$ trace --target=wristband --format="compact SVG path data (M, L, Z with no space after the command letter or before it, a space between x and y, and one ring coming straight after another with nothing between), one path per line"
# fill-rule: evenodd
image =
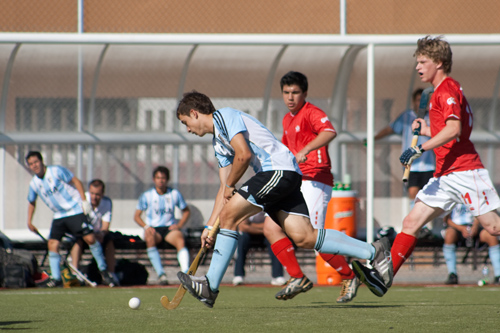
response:
M213 228L213 226L209 226L207 224L204 228L209 230L210 232Z
M426 151L422 148L422 144L421 143L418 147L419 149L422 153Z
M146 225L142 228L145 230L149 229L151 226L150 225Z
M230 186L227 184L225 184L226 187L232 189L230 188L235 188L235 186Z

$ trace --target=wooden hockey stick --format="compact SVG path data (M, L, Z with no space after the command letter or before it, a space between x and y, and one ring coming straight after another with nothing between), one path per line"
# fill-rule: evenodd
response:
M167 296L162 296L160 301L161 301L162 306L168 310L176 309L184 297L186 290L181 284L178 289L172 300L170 302ZM199 251L197 255L191 264L187 273L189 275L193 275L195 274L202 259L209 249L204 245ZM213 226L212 230L210 230L208 237L213 238L218 231L219 225L219 220L218 217Z
M419 106L417 113L417 118L424 118L425 114L429 101L430 94L432 94L434 90L433 85L423 90L420 101ZM410 147L413 147L417 145L421 129L421 124L413 131L413 135ZM410 172L411 164L408 164L405 169L402 180L404 183L408 182Z

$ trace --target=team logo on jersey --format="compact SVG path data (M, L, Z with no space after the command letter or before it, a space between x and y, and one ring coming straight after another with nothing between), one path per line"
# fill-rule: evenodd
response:
M300 127L298 124L295 128L296 132L300 132Z
M325 117L321 119L322 124L323 123L326 123L328 120L329 122L328 117Z
M456 102L454 98L453 97L449 97L447 100L447 104L449 105L454 104L456 104Z

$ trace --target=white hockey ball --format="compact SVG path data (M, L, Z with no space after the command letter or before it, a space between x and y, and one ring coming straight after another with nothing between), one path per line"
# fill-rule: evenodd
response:
M129 307L134 310L139 308L141 303L140 299L136 297L134 297L129 300Z

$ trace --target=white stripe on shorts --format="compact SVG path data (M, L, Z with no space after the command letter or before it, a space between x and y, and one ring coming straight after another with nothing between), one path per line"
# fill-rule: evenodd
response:
M273 175L272 177L266 185L256 194L258 197L262 197L270 192L276 185L283 176L283 171L281 170L276 170Z

